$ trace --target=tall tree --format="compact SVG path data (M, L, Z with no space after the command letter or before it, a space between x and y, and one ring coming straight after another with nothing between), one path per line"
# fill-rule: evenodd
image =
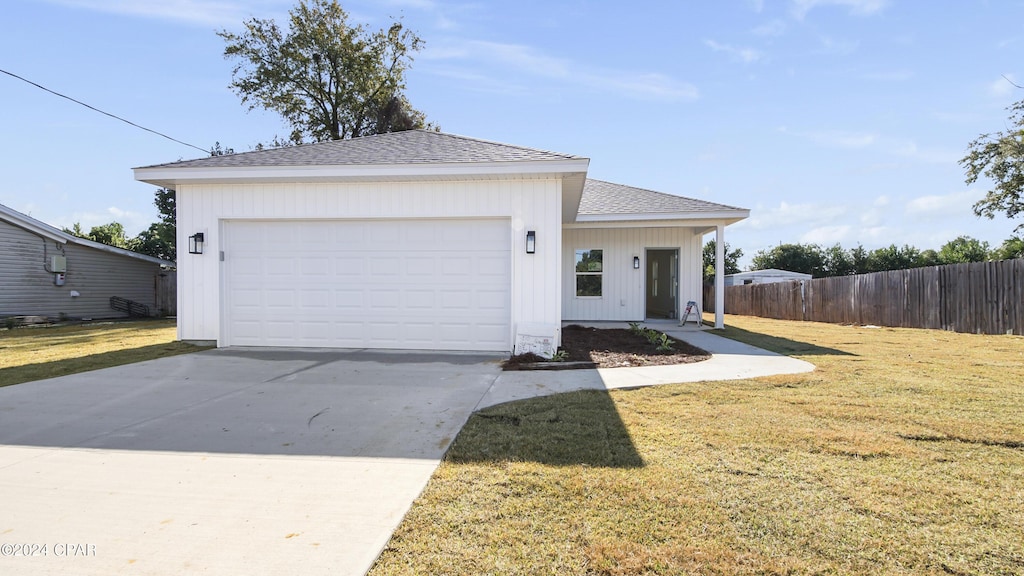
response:
M892 245L874 250L868 254L867 265L867 272L873 272L907 269L921 266L921 251L914 247L907 245L900 248L893 244Z
M423 42L417 35L395 20L390 27L370 33L361 25L350 25L348 13L334 0L300 0L291 12L287 31L283 31L274 20L253 18L244 23L245 31L239 35L223 30L217 33L226 43L224 58L236 60L231 86L250 110L259 107L279 112L292 127L291 140L296 143L345 139L370 134L425 127L425 116L412 108L404 94L406 72L412 60L412 54L421 49Z
M154 203L158 210L159 220L141 232L135 240L134 250L144 254L171 261L176 261L176 196L174 190L161 188L155 192Z
M983 175L993 182L993 188L987 191L983 199L974 204L973 209L976 215L992 219L998 213L1004 213L1010 219L1024 213L1024 199L1021 194L1024 190L1024 99L1008 108L1010 112L1009 125L1005 130L981 135L969 144L967 154L958 162L965 168L967 185L971 185L977 181ZM1024 222L1016 227L1017 231L1024 230Z
M705 282L715 276L716 253L716 240L711 240L703 246L703 263L704 271L703 275ZM742 249L732 249L728 241L725 245L724 270L724 274L734 274L740 272L740 268L738 262L743 255Z
M854 259L850 252L842 248L841 244L837 243L823 251L824 260L823 274L830 277L850 275L856 273L856 267Z
M781 244L770 249L757 252L752 259L751 270L777 269L810 274L814 277L821 277L825 275L825 256L820 246L813 244Z
M1024 258L1024 237L1018 236L1009 238L1003 242L1001 246L993 251L992 256L993 260L1002 260L1018 258Z
M938 253L939 263L946 264L977 262L982 262L989 259L991 251L988 242L983 242L969 236L960 236L955 239L948 242L941 247Z
M75 222L71 228L63 228L64 232L75 236L111 246L132 250L136 248L136 239L127 237L125 230L122 224L115 221L104 225L93 226L88 233L84 233L79 222Z

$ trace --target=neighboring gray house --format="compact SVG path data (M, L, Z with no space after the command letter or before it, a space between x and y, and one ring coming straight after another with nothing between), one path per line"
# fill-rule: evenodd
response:
M748 217L749 210L587 178L589 158L422 130L175 162L135 169L135 179L176 190L178 259L178 338L183 340L216 342L218 346L333 347L509 351L524 337L545 337L557 345L563 321L642 321L648 318L678 318L681 307L702 295L702 236L714 232L719 246L724 246L724 227ZM718 267L716 291L724 294L723 267ZM716 326L723 326L724 307L716 308ZM183 249L191 240L196 244L190 254Z
M127 317L127 313L111 309L110 297L119 297L147 306L152 315L159 314L166 305L159 304L157 291L164 282L161 276L168 274L164 269L175 265L171 262L76 237L0 204L0 318L15 316L43 316L51 318L106 318ZM173 301L173 284L170 302Z
M813 275L809 274L776 269L765 269L761 270L757 270L725 275L725 286L729 286L751 284L761 284L791 281L811 280Z

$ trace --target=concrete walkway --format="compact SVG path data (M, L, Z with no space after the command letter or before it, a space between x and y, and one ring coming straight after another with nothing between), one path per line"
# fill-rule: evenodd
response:
M477 409L511 401L578 390L629 388L678 383L733 380L785 374L794 374L814 371L814 364L781 355L716 335L705 328L692 325L680 328L675 321L654 321L642 324L703 349L713 354L710 360L689 364L663 366L608 368L585 370L543 371L510 371L501 373L478 405ZM628 323L608 322L576 323L601 328L628 328Z
M426 485L452 440L475 409L513 400L580 389L606 389L683 382L735 379L813 370L812 365L709 334L658 323L658 328L715 354L710 361L678 366L546 372L500 372L497 357L327 350L267 350L221 349L0 388L0 575L215 574L220 576L274 574L365 574L396 527Z

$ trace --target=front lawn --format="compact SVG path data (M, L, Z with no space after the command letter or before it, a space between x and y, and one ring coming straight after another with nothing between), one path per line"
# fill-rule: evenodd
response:
M814 373L738 381L601 392L588 391L517 402L486 409L472 417L370 574L1022 574L1024 563L1024 337L982 336L923 330L854 327L729 316L725 335L804 359L819 366Z
M50 327L24 327L0 331L0 387L9 385L197 351L203 348L176 341L176 330L174 320L102 322L81 325Z

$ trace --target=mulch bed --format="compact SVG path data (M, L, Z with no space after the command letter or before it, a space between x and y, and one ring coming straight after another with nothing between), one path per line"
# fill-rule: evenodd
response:
M602 329L571 325L562 328L562 345L560 349L567 353L566 363L579 363L567 367L584 368L670 365L697 362L709 359L711 355L706 351L679 340L670 338L674 350L670 352L661 352L645 338L626 329ZM533 354L515 355L503 363L504 370L516 370L548 368L559 363L552 363L541 357Z

